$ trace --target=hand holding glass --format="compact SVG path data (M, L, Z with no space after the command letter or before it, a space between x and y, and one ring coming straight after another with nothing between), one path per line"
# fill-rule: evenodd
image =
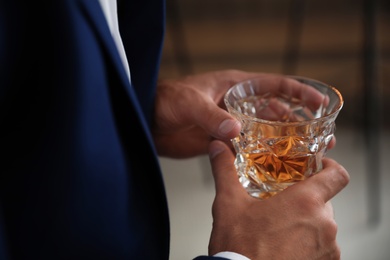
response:
M333 136L335 128L335 120L343 105L343 99L339 91L333 87L313 79L295 76L265 76L248 80L234 85L225 95L225 103L229 112L242 123L241 134L232 140L236 155L235 164L240 181L249 194L257 198L264 199L274 195L291 185L308 177L322 170L322 159Z

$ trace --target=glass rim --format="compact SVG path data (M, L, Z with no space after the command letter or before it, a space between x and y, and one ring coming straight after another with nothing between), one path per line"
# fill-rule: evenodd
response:
M337 106L333 112L327 115L316 118L299 121L286 122L278 121L274 121L263 119L257 117L251 116L244 114L242 114L236 109L232 106L228 100L228 98L231 92L240 85L247 83L252 82L257 79L264 77L265 76L259 76L255 77L242 81L236 83L232 85L224 95L224 101L225 105L235 112L240 114L245 118L252 121L265 124L272 125L276 125L280 126L281 125L296 126L303 125L316 122L326 121L335 116L339 113L342 108L344 104L344 100L339 90L335 87L331 85L318 80L303 76L291 75L277 75L286 78L296 79L301 83L308 81L315 82L324 86L335 93L339 97L339 102Z

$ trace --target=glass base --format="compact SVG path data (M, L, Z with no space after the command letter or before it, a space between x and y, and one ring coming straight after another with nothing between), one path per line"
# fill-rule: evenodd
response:
M237 174L239 175L239 180L242 185L248 193L250 195L255 198L262 199L260 200L266 199L275 195L292 185L296 183L295 182L291 183L267 183L269 184L261 183L254 183L244 175L241 174Z

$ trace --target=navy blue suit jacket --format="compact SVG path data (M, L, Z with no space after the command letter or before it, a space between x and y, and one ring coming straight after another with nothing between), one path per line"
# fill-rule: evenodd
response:
M119 19L121 32L131 70L132 83L129 82L99 4L97 0L14 1L0 0L0 93L1 147L3 155L1 159L0 186L0 259L169 259L169 223L166 197L161 174L149 127L153 111L153 98L157 77L164 31L164 4L162 0L119 1Z

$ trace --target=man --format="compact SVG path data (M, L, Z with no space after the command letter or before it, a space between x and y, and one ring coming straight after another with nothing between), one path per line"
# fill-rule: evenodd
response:
M195 156L209 151L216 183L216 197L213 207L214 225L210 240L209 255L198 258L236 257L243 259L295 259L338 258L340 254L336 241L336 226L329 200L348 183L348 174L339 164L326 159L321 173L262 203L248 196L240 186L235 175L230 148L224 142L238 134L241 126L227 112L219 107L223 94L232 83L260 74L230 70L191 76L178 80L157 82L157 77L164 31L164 2L160 0L126 1L98 1L94 0L14 1L1 0L0 5L0 27L1 145L3 149L0 195L0 259L169 259L169 223L166 196L156 154L178 158ZM276 217L285 214L290 218L282 219Z

